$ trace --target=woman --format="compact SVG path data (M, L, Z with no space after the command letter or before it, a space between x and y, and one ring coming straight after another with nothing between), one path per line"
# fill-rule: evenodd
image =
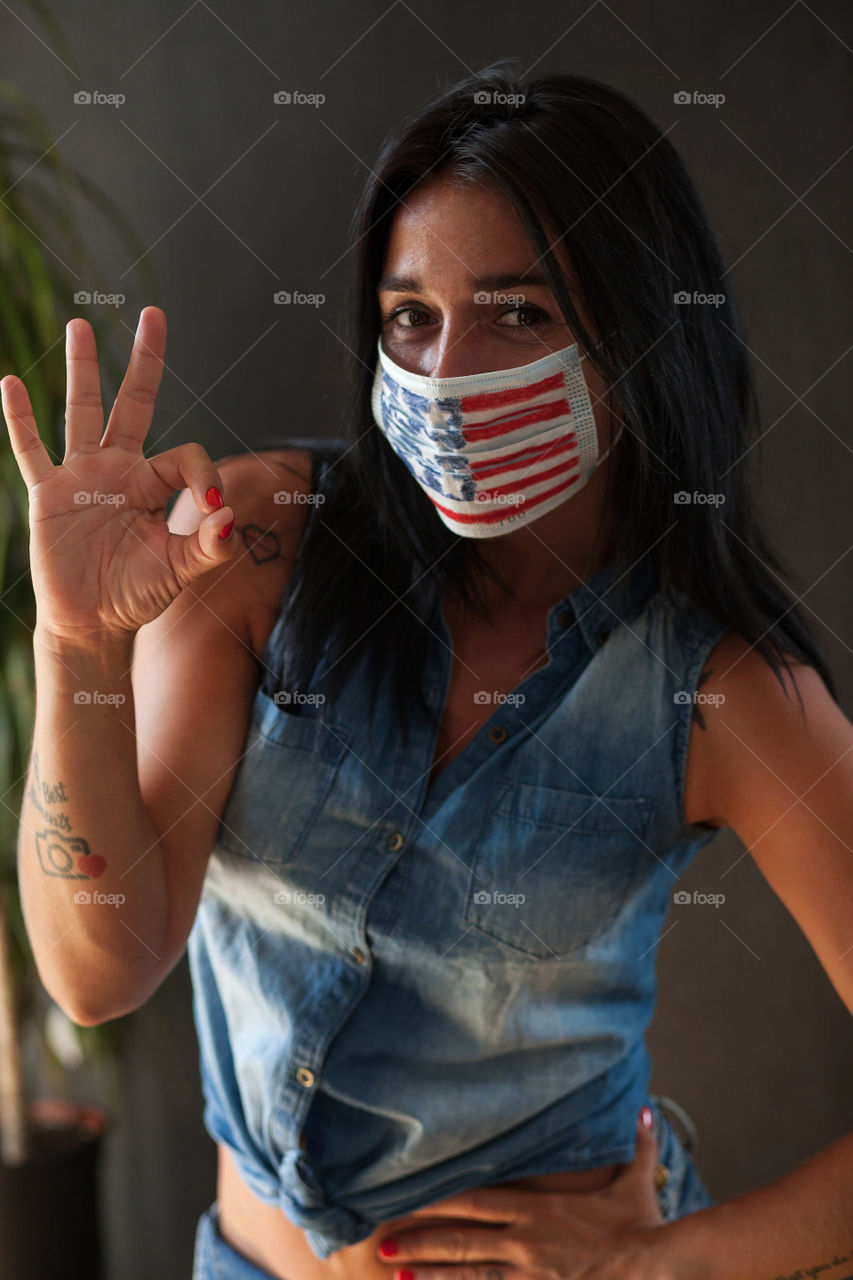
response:
M166 343L163 312L145 307L127 373L104 436L93 338L84 321L68 325L69 408L64 466L54 469L41 445L22 382L5 378L2 404L31 505L38 698L31 792L63 803L65 840L38 841L48 819L31 798L20 825L24 910L45 986L77 1021L91 1024L139 1007L189 946L208 1130L220 1146L217 1199L198 1224L194 1276L301 1279L350 1276L549 1276L756 1275L817 1261L818 1246L843 1250L847 1207L832 1189L853 1160L848 1138L771 1187L714 1207L661 1097L650 1094L644 1032L654 1008L654 949L679 875L720 826L733 826L808 935L848 1007L852 985L839 960L852 891L842 831L853 789L823 780L853 744L825 664L779 576L750 504L746 470L754 398L733 300L692 302L716 291L723 268L691 183L675 152L639 108L604 84L556 74L523 84L506 63L464 80L399 128L384 146L354 221L355 283L350 348L353 408L343 440L289 437L284 445L213 463L197 444L143 458ZM63 878L132 886L121 909L86 913ZM67 704L84 679L122 695L107 711ZM92 489L117 499L76 505L73 493ZM166 499L184 485L166 526Z

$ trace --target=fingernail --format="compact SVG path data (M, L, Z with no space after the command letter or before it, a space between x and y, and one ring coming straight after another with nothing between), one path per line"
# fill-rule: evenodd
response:
M378 1251L381 1257L386 1258L391 1257L397 1254L399 1250L399 1246L397 1241L393 1239L388 1239L381 1243Z
M397 1269L394 1274L394 1280L415 1280L415 1274L411 1270L405 1269Z
M639 1117L642 1124L646 1129L651 1130L653 1127L653 1114L651 1110L648 1106L645 1106L641 1109Z
M225 526L221 529L219 537L224 540L229 536L232 530L234 522L233 517L232 520Z
M224 504L221 492L217 487L211 486L207 491L206 496L206 500L208 504L216 508L221 508Z

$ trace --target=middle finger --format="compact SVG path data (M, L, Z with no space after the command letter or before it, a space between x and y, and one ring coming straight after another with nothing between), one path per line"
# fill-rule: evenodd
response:
M65 430L65 463L74 451L91 452L98 444L103 428L103 413L97 352L94 333L89 322L80 317L75 317L66 324L66 362L67 376Z
M142 309L127 370L117 395L101 444L116 446L140 453L153 418L155 398L161 381L166 340L166 319L162 309L149 306Z
M390 1255L376 1252L380 1261L393 1263L394 1267L413 1269L419 1264L421 1268L430 1264L466 1264L501 1259L505 1265L514 1265L520 1260L521 1252L518 1241L506 1227L443 1226L395 1232L396 1251Z

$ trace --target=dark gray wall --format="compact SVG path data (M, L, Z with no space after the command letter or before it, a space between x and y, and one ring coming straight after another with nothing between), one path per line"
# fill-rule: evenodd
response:
M2 19L2 73L29 92L49 119L68 157L114 193L148 245L164 287L159 297L136 297L127 257L94 220L86 230L115 289L127 292L125 361L141 304L162 304L169 321L167 365L150 442L161 448L198 439L215 458L283 435L338 432L341 304L350 212L360 184L388 128L446 81L501 55L519 54L527 65L592 74L628 92L666 129L698 183L743 311L765 418L761 501L778 544L799 576L807 608L834 671L848 716L853 712L853 621L849 550L853 444L846 387L851 330L849 125L852 93L853 9L838 0L784 5L771 0L682 4L682 0L546 0L523 9L516 3L428 3L214 4L116 6L66 0L60 15L84 74L79 87L127 94L123 107L76 108L61 64L7 9ZM725 907L672 912L659 950L660 1001L650 1034L655 1088L683 1102L698 1124L700 1169L718 1199L779 1176L852 1126L853 1027L801 933L732 834L724 833L694 862L681 887L727 893ZM189 1274L195 1220L214 1194L213 1148L203 1131L188 977L184 961L145 1009L132 1018L132 1047L122 1067L124 1106L105 1161L104 1199L109 1215L110 1280L184 1280ZM276 288L325 293L322 309L275 307ZM272 93L279 88L326 94L324 106L275 107ZM675 107L672 93L681 89L726 94L724 106Z

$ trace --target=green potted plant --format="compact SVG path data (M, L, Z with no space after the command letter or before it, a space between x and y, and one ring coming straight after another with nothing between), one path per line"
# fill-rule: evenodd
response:
M17 881L17 831L29 759L35 708L32 636L36 606L29 577L28 495L4 430L0 444L0 839L0 1274L11 1277L100 1276L100 1236L97 1212L97 1163L109 1115L101 1106L73 1101L67 1096L70 1071L85 1063L108 1078L125 1020L92 1027L77 1026L53 1003L41 985L23 919ZM55 137L37 108L14 84L0 80L0 376L13 372L25 381L44 445L58 463L64 454L65 357L63 328L72 315L85 313L95 331L103 367L116 387L123 373L108 343L120 329L118 309L90 307L79 287L82 278L90 297L108 293L101 271L75 229L75 210L103 216L131 253L146 300L157 295L156 281L139 238L110 196L65 161ZM41 0L28 4L69 72L69 103L80 81L66 38ZM46 1080L42 1096L31 1096L36 1076Z

